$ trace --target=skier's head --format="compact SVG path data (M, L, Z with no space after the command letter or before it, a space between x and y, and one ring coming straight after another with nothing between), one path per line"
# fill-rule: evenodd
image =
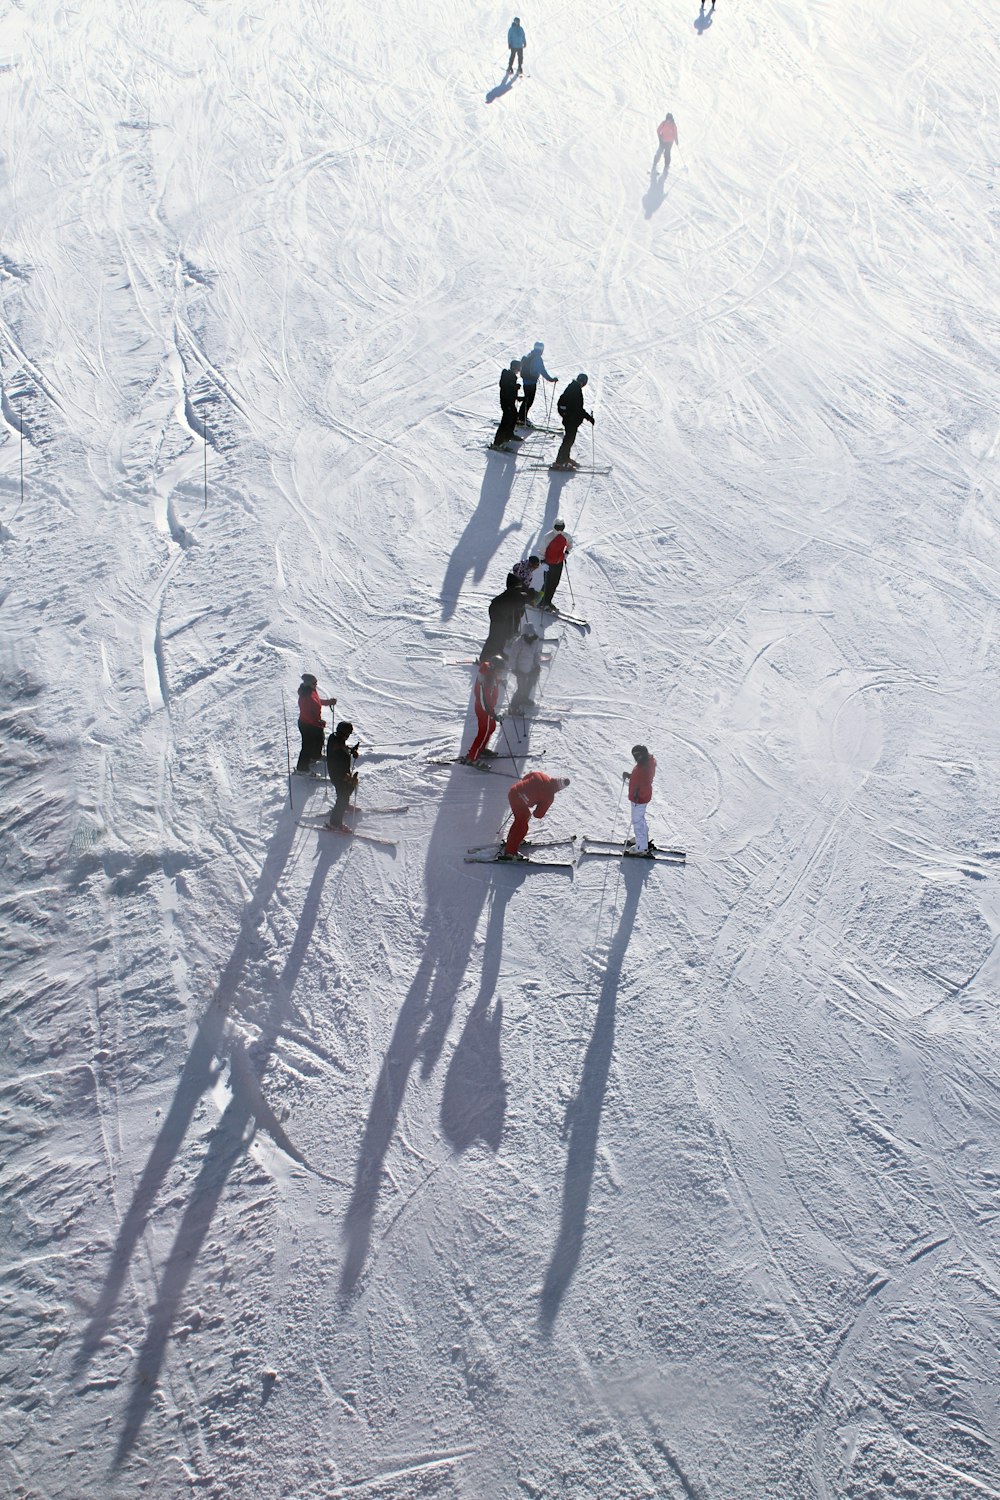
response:
M513 359L510 363L510 370L515 373L518 373L521 369L521 361L518 359Z
M513 19L513 25L520 25L520 19L517 15Z
M541 341L536 341L534 345L534 351L541 353L544 349L544 343Z
M315 675L308 673L302 674L300 689L312 690L317 687L317 679Z
M540 558L535 555L530 555L528 559L528 565L534 569L540 566Z
M560 790L564 789L570 785L570 778L566 777L557 779L557 786Z
M354 731L354 725L349 721L340 721L337 725L335 731L335 739L347 739Z
M580 372L577 377L577 383L582 387L588 383L588 374Z
M643 744L637 744L632 747L631 753L638 764L642 764L649 759L650 752L647 746Z
M554 530L561 532L565 530L565 522L561 519L556 519L554 523Z
M501 671L506 665L506 659L504 655L499 653L489 658L488 664L491 669L495 672Z
M527 641L531 642L538 639L538 633L533 626L529 625L524 630L522 633L522 638Z
M674 117L671 112L667 112L665 119L669 122L673 122Z

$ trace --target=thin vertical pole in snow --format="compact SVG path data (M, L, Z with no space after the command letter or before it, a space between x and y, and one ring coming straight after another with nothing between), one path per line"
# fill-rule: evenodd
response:
M290 807L294 812L294 805L292 787L292 775L290 757L290 750L288 722L284 696L282 693L282 705L286 745L286 761L289 796Z
M20 508L23 508L24 498L24 473L23 450L24 439L23 424L23 398L19 398L19 407L18 411L19 419L19 436L20 442L19 453L20 475Z

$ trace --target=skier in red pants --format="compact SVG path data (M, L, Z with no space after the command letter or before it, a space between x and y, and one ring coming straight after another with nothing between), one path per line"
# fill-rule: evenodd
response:
M495 712L502 684L502 671L506 661L503 655L498 654L481 663L474 688L474 704L477 722L477 732L466 755L460 758L464 764L474 765L482 755L491 759L496 753L486 748L487 742L501 721Z
M569 778L554 778L540 771L532 771L519 780L509 789L508 798L514 820L507 837L504 848L498 857L501 861L516 859L520 845L528 830L530 817L543 818L550 807L556 794L570 784Z

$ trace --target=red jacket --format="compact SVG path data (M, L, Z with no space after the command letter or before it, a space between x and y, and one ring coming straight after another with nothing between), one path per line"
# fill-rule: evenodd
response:
M526 810L533 809L535 818L542 818L551 806L559 788L557 779L540 771L532 771L513 784L509 793L510 803L521 802Z
M658 127L657 132L658 138L662 144L675 144L678 140L678 134L676 124L671 120L665 120Z
M298 697L298 716L301 723L320 729L326 727L322 715L322 703L317 688L306 691L300 690Z
M494 718L501 685L499 675L486 663L481 663L474 690L474 703L476 708L490 718Z
M630 775L628 785L628 796L631 803L647 804L651 801L652 791L652 786L656 770L656 759L651 754L646 761L635 765Z
M555 564L564 562L571 545L571 538L564 533L556 533L546 547L544 554L544 560L546 564Z

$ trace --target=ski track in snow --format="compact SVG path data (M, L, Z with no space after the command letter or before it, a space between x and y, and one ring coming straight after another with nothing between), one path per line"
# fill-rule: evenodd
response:
M4 1256L0 1367L7 1393L5 1492L18 1499L91 1496L694 1497L977 1497L999 1495L996 995L1000 966L997 668L995 42L986 13L944 6L617 7L526 16L528 77L501 91L504 20L485 10L291 6L77 7L36 0L5 17L0 76L8 148L0 190L0 731ZM504 722L516 765L572 775L544 831L623 835L621 776L636 738L658 755L653 834L689 850L685 868L596 859L552 876L462 864L506 826L508 779L442 766L474 732L469 694L490 598L561 513L577 541L558 602L593 628L546 619L541 720ZM561 476L490 453L499 369L540 337L560 384L584 368L597 421L576 448L611 474ZM294 684L308 668L363 741L361 805L396 808L345 840L301 826L330 802L320 781L285 781L285 719L296 751ZM651 173L655 124L666 105L681 131L667 172ZM559 438L536 432L522 454L545 464ZM554 389L542 385L533 415L552 425Z

